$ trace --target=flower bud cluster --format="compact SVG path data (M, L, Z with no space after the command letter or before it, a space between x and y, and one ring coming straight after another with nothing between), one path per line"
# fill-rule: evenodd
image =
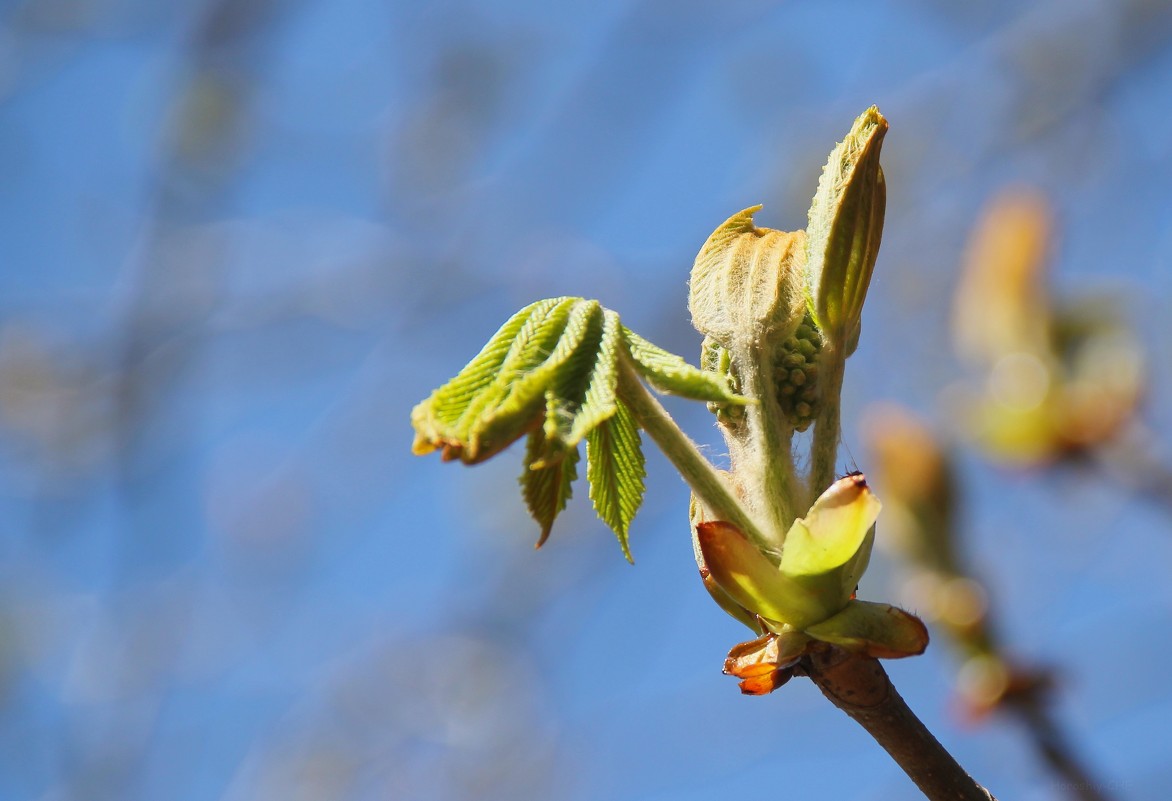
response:
M740 394L742 390L740 378L727 348L723 347L710 336L706 336L702 344L701 357L701 366L704 370L714 372L724 377L733 393ZM731 429L737 428L743 424L746 414L744 406L720 401L708 401L707 406L708 410L715 414L719 423Z
M811 316L807 315L794 333L783 342L775 361L773 377L778 402L787 418L796 431L805 431L816 419L819 409L820 392L818 379L819 373L818 358L824 341Z

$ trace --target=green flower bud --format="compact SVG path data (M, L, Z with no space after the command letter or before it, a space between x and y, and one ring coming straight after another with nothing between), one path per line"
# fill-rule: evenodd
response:
M739 395L742 391L740 380L728 350L715 341L712 337L704 337L701 353L701 366L703 370L716 373L724 378L731 392ZM715 414L719 423L729 428L736 428L743 423L746 413L744 404L721 401L708 401L707 406L708 410Z
M861 313L881 241L886 199L885 184L880 162L880 150L888 125L876 107L871 107L856 119L849 134L832 152L824 169L809 212L806 271L810 309L822 333L840 350L849 353L852 340L857 341Z
M811 317L807 315L806 319L782 344L778 352L774 369L774 384L778 402L787 419L796 431L805 431L815 420L820 410L820 389L818 381L818 359L822 346L822 339Z

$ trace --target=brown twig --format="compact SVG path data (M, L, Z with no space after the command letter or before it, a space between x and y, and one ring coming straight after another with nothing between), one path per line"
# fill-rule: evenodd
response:
M831 702L863 727L890 755L930 801L996 801L993 795L969 776L910 709L891 683L885 671L877 660L849 654L838 649L829 648L811 655L803 661L802 670Z

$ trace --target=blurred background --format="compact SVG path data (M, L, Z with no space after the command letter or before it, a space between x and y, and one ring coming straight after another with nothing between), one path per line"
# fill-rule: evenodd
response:
M827 152L872 102L889 117L887 233L845 390L843 468L869 470L859 422L873 400L897 401L947 428L948 392L963 372L948 345L952 299L969 234L987 202L1008 186L1029 185L1046 198L1055 224L1049 279L1056 295L1102 293L1121 308L1145 349L1148 370L1143 422L1151 443L1172 442L1172 2L1158 0L805 2L622 0L576 3L361 0L9 0L0 12L0 770L0 799L157 799L531 799L676 801L739 797L914 798L915 790L875 743L801 680L766 698L743 698L720 669L725 652L748 633L707 599L691 560L685 487L657 452L649 452L648 498L632 529L633 568L589 507L583 486L540 553L516 489L516 452L473 470L410 456L409 409L466 362L504 319L531 299L564 294L599 298L644 337L696 361L700 342L686 315L686 275L700 243L729 214L763 201L758 225L799 229ZM1164 799L1170 778L1172 517L1097 469L1005 469L967 451L960 461L962 551L986 583L1004 638L1024 659L1058 668L1057 717L1106 789L1120 799ZM1066 799L1008 720L966 721L955 703L955 661L940 643L922 657L888 664L897 687L963 764L1003 799ZM669 403L679 422L719 460L723 446L703 404ZM878 558L859 595L897 601L900 572Z

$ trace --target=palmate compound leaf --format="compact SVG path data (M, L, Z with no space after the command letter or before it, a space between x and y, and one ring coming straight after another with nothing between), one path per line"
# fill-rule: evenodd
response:
M598 357L597 342L603 316L602 306L595 300L576 300L569 305L569 312L554 344L546 351L548 355L537 365L516 376L507 386L507 393L487 417L488 425L520 413L529 406L537 406L537 399L546 398L547 420L552 409L548 400L550 388L560 389L563 403L556 404L555 408L574 403L578 399L573 389L574 382L582 369L594 363ZM549 342L542 342L539 347L545 349Z
M644 492L645 462L638 429L629 410L620 402L614 415L587 433L587 475L590 486L590 496L597 514L615 533L628 561L633 562L629 546L629 526L642 502Z
M484 461L524 435L530 436L521 482L525 502L542 529L542 542L569 498L577 474L578 444L586 438L591 496L600 517L614 530L629 560L628 530L643 496L644 461L635 419L619 400L617 390L622 358L658 389L692 398L745 404L746 400L732 393L722 376L704 372L625 329L616 314L594 301L577 298L555 298L533 303L511 318L462 372L413 409L412 422L417 432L413 450L417 455L440 449L445 460L459 459L468 465Z

